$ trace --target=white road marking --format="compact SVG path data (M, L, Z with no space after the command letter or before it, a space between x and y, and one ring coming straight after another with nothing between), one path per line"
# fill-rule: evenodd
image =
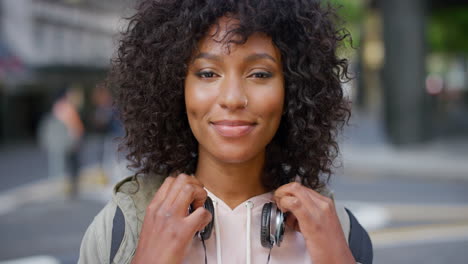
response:
M375 203L371 203L355 201L342 201L342 204L352 212L358 220L361 225L368 231L377 230L387 225L391 220L390 214L386 208L380 205Z
M411 227L397 228L392 228L370 232L370 235L374 248L379 248L398 247L417 244L440 243L454 241L468 241L468 222L464 223L448 224L439 224L423 225Z
M63 181L57 180L51 180L47 179L45 180L41 180L28 184L23 185L0 193L0 215L6 214L14 210L22 205L33 201L34 202L49 200L58 197L63 194L63 188L64 184Z
M10 260L4 261L0 261L0 264L60 264L60 261L55 258L51 256L33 256L25 258Z
M384 170L387 175L398 174L402 174L418 178L439 178L442 174L444 179L457 179L466 181L468 173L468 164L464 155L453 155L449 157L441 156L438 150L432 149L401 150L387 146L365 147L361 145L357 146L352 144L344 144L340 147L343 159L343 165L348 174L353 174L358 175L362 173L373 175L380 175Z
M0 192L0 216L11 212L25 204L56 199L62 199L66 197L66 190L70 188L67 178L57 178L53 179L47 178L19 186L6 191ZM98 181L101 172L97 166L90 166L89 167L83 168L80 177L80 196L88 200L96 200L102 202L106 202L110 200L112 196L112 186L104 184Z
M364 227L368 231L375 248L397 247L409 245L432 243L440 243L454 241L468 241L468 206L464 205L442 204L413 204L377 203L369 203L354 201L344 201L343 204L353 212L358 220ZM392 222L402 222L413 225L404 227L392 228L384 228ZM439 224L421 224L421 222L436 222Z
M390 213L392 221L453 221L468 220L468 205L440 204L386 204L382 206Z

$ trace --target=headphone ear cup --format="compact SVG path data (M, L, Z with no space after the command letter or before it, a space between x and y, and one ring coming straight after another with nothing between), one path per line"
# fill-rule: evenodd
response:
M264 204L262 211L261 222L261 229L260 227L261 235L261 243L263 247L270 248L273 246L270 237L270 221L271 221L270 217L272 205L271 201L270 203L268 203Z
M207 197L207 198L204 204L204 208L208 210L212 215L212 219L210 222L203 230L200 234L201 238L204 240L208 240L211 235L213 227L214 227L214 219L215 215L214 206L212 201L210 197Z

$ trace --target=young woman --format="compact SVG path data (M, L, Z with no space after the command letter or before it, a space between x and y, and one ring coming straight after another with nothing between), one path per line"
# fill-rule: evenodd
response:
M346 78L347 61L336 56L335 51L347 35L335 27L335 12L319 1L289 0L148 0L141 3L124 34L107 84L115 90L117 106L126 129L124 141L129 160L137 174L116 185L114 198L98 215L88 229L83 240L79 263L271 263L355 263L359 261L349 247L350 228L360 227L344 209L335 204L326 186L338 148L335 138L337 132L350 115L339 81ZM371 244L364 230L365 238L359 246L371 252ZM286 228L282 234L282 217L284 212Z

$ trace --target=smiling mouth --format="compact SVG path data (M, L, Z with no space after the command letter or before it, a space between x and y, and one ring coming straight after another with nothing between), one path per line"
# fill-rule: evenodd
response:
M210 124L215 130L218 134L224 137L233 138L241 137L246 135L250 133L255 127L257 124L253 122L244 121L240 120L219 120L221 121L210 122Z

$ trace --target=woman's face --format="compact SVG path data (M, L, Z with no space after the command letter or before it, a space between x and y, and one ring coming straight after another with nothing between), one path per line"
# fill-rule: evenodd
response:
M200 41L198 53L194 54L193 59L189 67L185 83L185 101L189 124L193 133L199 144L199 156L208 155L223 162L232 163L239 163L263 157L266 145L271 141L278 128L283 110L284 98L284 79L282 71L280 52L273 44L271 38L259 33L252 34L244 45L229 44L229 50L226 44L215 40L222 39L227 30L236 21L225 18L221 18L218 33L213 37L209 37L217 30L213 26L207 37Z

